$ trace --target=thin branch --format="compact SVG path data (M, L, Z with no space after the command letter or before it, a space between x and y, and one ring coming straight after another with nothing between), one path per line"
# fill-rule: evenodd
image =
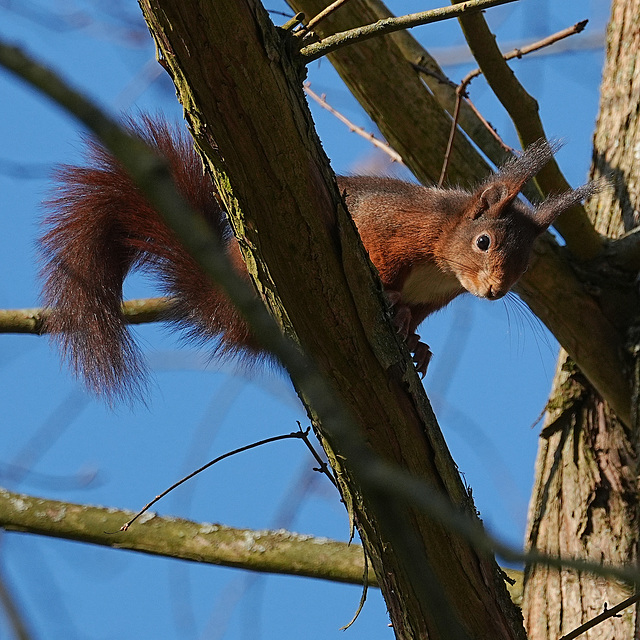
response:
M431 69L423 65L416 63L411 63L411 66L417 71L425 75L433 78L437 80L439 84L446 85L455 90L459 86L455 82L451 80L442 73L433 69Z
M511 51L503 55L504 60L507 61L517 58L519 59L526 55L552 45L568 37L582 32L586 27L588 20L586 19L576 23L572 26L559 31L542 39L520 48L515 48ZM468 85L472 79L482 74L481 68L476 68L467 74L461 84Z
M395 38L395 43L400 49L404 57L422 76L422 80L436 99L441 108L452 116L455 109L457 84L448 79L436 61L412 36L409 32L400 32ZM500 139L495 130L479 113L471 101L467 99L461 105L459 117L459 125L468 136L496 166L500 166L512 157L509 147ZM524 195L533 199L538 198L538 190L525 184ZM377 7L381 0L367 0Z
M636 603L640 600L640 594L636 594L619 603L619 604L610 609L607 609L605 604L605 609L602 613L588 621L568 634L563 636L558 640L573 640L587 631L592 628L610 618L616 616L619 612Z
M511 156L514 154L514 150L506 144L497 132L475 106L466 93L466 84L462 84L456 86L456 96L451 128L441 174L438 185L443 186L449 164L461 111L463 104L466 104L476 116L478 120L498 143L502 149ZM523 190L524 195L531 198L531 191L527 184ZM414 65L420 72L427 72L427 69Z
M299 421L297 422L301 436L300 436L319 466L313 470L323 473L336 488L338 488L337 482L331 473L330 473L328 464L323 460L312 445L308 436L309 432L309 429L303 430Z
M464 95L464 101L460 104L466 104L477 118L479 123L487 130L498 143L504 152L506 152L510 158L513 154L513 149L508 145L504 141L490 124L483 116L467 95ZM460 85L454 82L442 74L432 69L416 63L411 63L412 67L417 71L427 76L435 78L439 83L447 86L454 90L456 97L453 112L455 113L458 104L457 91ZM483 152L488 155L484 148ZM461 106L458 110L461 111Z
M407 15L380 20L373 24L367 25L332 35L316 43L304 47L299 51L303 61L307 64L340 48L354 44L375 37L414 27L461 16L466 13L471 14L492 7L515 1L516 0L467 0L456 5Z
M514 149L507 144L501 137L494 128L484 117L470 99L471 98L466 97L464 102L471 110L475 114L479 121L497 142L503 151L507 153L512 157L514 153ZM522 192L526 197L527 194L527 188L526 185Z
M456 99L451 130L439 183L440 187L443 184L448 166L458 121L463 94L466 98L466 88L473 78L481 73L480 69L476 69L466 76L460 85L456 85L443 75L419 65L413 64L414 68L435 78L439 81L456 88ZM588 21L584 20L570 27L529 45L515 49L504 56L506 60L525 55L551 45L571 35L583 31ZM362 129L358 129L343 116L330 107L324 99L313 93L307 85L305 89L310 96L350 127L350 129L367 138L373 136ZM502 141L495 131L477 111L470 101L466 101L479 118L482 123L508 153L511 149ZM340 0L332 5L335 9L341 4ZM375 142L374 143L385 151L388 149Z
M487 130L498 143L504 152L510 155L501 158L504 161L513 155L513 149L505 143L488 121L484 118L480 112L466 94L458 109L457 89L460 85L454 82L439 72L417 63L411 63L411 66L417 71L429 77L435 78L439 83L453 89L455 96L453 112L455 115L456 109L461 113L463 104L468 106L477 119L479 124ZM483 148L483 152L489 157L488 150ZM499 164L497 160L493 157L494 164ZM443 104L443 109L448 110L447 105Z
M0 310L0 333L21 333L41 335L45 333L43 324L49 310L45 308L33 308L29 309L6 309ZM135 299L123 302L122 311L125 321L129 324L139 324L164 320L172 308L172 300L168 298L149 298L147 299Z
M335 0L335 1L319 13L313 18L309 22L305 27L305 31L310 31L320 22L325 19L339 8L349 0Z
M164 491L157 495L130 519L118 529L121 532L127 531L133 523L145 513L152 506L172 491L187 481L219 462L230 457L258 447L267 444L287 439L305 439L309 432L310 428L305 431L302 430L272 437L249 444L226 453L210 461L196 470L190 473L172 485Z
M458 125L458 120L460 112L460 109L463 98L463 93L466 87L461 83L456 90L456 99L454 111L452 119L450 133L444 157L443 164L438 184L439 188L443 186L448 168Z
M281 28L286 31L291 31L295 29L304 19L304 13L299 12L282 25Z
M358 607L353 617L347 624L340 628L341 632L349 628L355 623L361 612L366 602L369 584L368 582L369 564L368 556L366 551L363 547L363 560L364 564L363 573L363 589Z
M395 162L404 165L402 158L387 142L377 139L372 133L368 132L363 128L356 125L338 111L329 105L324 95L320 96L313 91L310 86L310 82L306 82L303 87L306 94L348 127L351 131L359 135L384 152Z
M170 517L147 514L139 526L131 528L127 533L108 534L104 531L117 530L122 521L131 517L132 512L112 508L89 506L60 501L43 499L0 489L0 527L6 530L41 535L161 556L261 572L304 576L352 584L362 584L363 563L361 546L284 531L240 529ZM370 585L377 586L376 575L371 570L368 575Z
M44 308L30 308L28 309L4 309L0 310L0 333L23 333L40 335L44 333L43 323L49 311Z

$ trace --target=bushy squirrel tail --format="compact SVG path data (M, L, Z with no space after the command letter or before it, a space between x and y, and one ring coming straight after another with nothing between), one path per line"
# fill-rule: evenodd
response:
M45 231L40 241L44 304L51 309L44 325L76 372L90 389L113 400L139 396L145 377L145 368L138 349L128 330L121 310L123 281L130 271L137 268L146 269L156 276L164 293L175 299L169 319L187 329L189 336L201 340L220 334L220 341L216 349L219 355L258 352L243 320L226 298L200 269L115 159L95 141L89 141L86 166L61 166L56 173L56 191L46 203ZM194 210L199 211L219 236L238 269L243 269L237 244L232 237L211 180L205 172L189 137L161 119L144 116L139 121L126 123L130 131L144 140L168 161L175 185Z

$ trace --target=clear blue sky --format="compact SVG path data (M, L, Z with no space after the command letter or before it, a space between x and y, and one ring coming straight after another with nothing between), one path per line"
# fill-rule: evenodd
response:
M135 329L153 371L148 405L111 410L82 390L44 337L0 335L0 485L34 495L136 510L182 475L223 452L262 438L292 430L306 417L284 375L259 371L251 378L207 366L206 352L186 345L159 324ZM2 534L0 568L12 587L36 638L111 638L117 636L169 638L299 638L390 637L383 600L373 591L356 626L343 634L338 629L352 617L360 597L359 588L296 578L252 575L235 570L196 565L19 534ZM530 428L543 407L554 371L557 345L539 322L510 302L489 303L462 296L445 311L427 320L421 332L435 353L425 384L450 447L488 527L514 543L522 542L539 428ZM178 120L182 113L167 77L154 73L154 50L134 1L49 3L41 2L0 3L0 38L25 47L111 111L159 110ZM0 70L0 308L38 307L36 244L41 201L50 187L47 174L56 163L79 161L81 132L74 121L24 85ZM539 103L548 134L567 140L558 158L570 182L576 186L587 179L609 2L524 0L488 11L487 18L505 49L542 37L589 17L587 32L573 38L571 51L527 58L513 63L513 69ZM347 540L349 522L331 486L321 477L312 477L312 462L300 442L284 442L224 462L158 504L157 512L247 528L287 527L300 532ZM316 125L337 173L382 166L375 150L328 114L312 105ZM457 56L464 40L455 21L419 28L413 33L444 62L449 77L458 81L474 64ZM312 88L358 125L373 128L325 60L310 65ZM508 118L480 78L471 85L471 98L509 143L517 144ZM126 286L128 298L155 294L151 283L136 277ZM396 13L439 6L436 2L390 4ZM6 621L0 613L0 638L10 637ZM30 469L19 474L12 465Z

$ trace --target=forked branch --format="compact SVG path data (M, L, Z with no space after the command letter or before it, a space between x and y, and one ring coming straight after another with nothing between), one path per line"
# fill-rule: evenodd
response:
M127 531L131 525L159 501L175 489L202 472L225 459L258 447L264 445L287 439L304 439L308 436L309 430L303 431L300 427L299 431L267 438L244 446L228 452L217 457L177 481L164 491L157 495L124 524L119 529L120 532Z

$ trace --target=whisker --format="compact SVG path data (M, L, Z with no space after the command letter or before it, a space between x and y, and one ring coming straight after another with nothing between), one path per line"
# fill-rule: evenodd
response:
M509 291L502 301L506 316L509 335L510 336L512 335L511 316L509 305L507 302L507 298L509 298L511 294Z
M541 363L546 367L545 359L541 347L541 342L545 345L549 353L554 353L554 346L550 339L550 335L542 321L536 316L522 299L513 292L509 292L505 298L505 309L506 307L506 297L509 301L509 304L516 314L515 316L521 320L522 333L526 335L524 331L525 321L534 337L536 346Z

